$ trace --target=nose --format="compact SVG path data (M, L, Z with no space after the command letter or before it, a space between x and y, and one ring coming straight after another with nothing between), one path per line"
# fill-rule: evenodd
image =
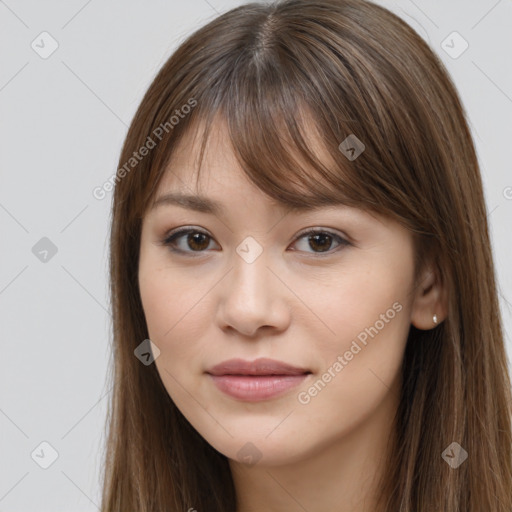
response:
M279 273L270 267L264 252L255 261L249 263L239 256L235 254L233 267L223 281L217 313L218 326L224 330L233 330L246 337L255 337L260 329L268 336L270 330L281 332L286 329L290 321L290 305L288 299L292 294L280 278Z

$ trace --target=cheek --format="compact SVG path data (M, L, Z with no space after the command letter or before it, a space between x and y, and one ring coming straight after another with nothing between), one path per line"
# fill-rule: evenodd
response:
M408 320L407 283L395 274L384 277L377 272L370 272L365 276L354 272L343 277L343 283L333 288L331 295L333 306L328 301L316 303L322 319L334 332L315 337L320 323L316 322L308 334L309 339L315 340L315 352L321 362L314 380L301 390L300 411L307 419L311 430L317 430L317 434L306 434L305 443L313 442L316 435L328 439L332 436L348 433L379 408L388 395L394 397L400 383L400 370L410 324Z
M350 379L351 385L364 386L368 379L376 379L381 377L383 382L391 382L400 366L410 325L410 301L408 295L412 279L412 267L405 258L398 263L383 260L369 261L360 260L349 270L335 277L329 285L321 288L321 292L310 294L307 303L316 314L315 321L308 324L303 321L303 327L310 330L308 338L315 340L315 344L323 366L320 371L333 367L340 355L343 359L341 371L331 370L337 375L343 374L345 379ZM343 380L338 377L332 380Z
M206 328L202 323L207 313L204 309L207 304L201 300L207 289L191 288L189 280L185 283L183 278L179 278L178 273L163 269L159 271L141 272L140 285L140 292L150 339L160 348L160 355L155 361L156 368L169 395L180 410L191 419L200 413L190 396L200 396L199 385L193 374L202 370L198 359L202 353L200 344L202 337L199 333Z
M139 278L139 283L142 302L150 339L159 347L162 356L158 358L159 363L170 369L178 368L185 361L192 363L199 353L199 347L202 337L201 333L206 329L213 313L208 310L211 306L208 300L208 290L212 287L207 284L201 284L195 279L191 279L181 272L168 268L155 268L146 271L146 267L141 263Z

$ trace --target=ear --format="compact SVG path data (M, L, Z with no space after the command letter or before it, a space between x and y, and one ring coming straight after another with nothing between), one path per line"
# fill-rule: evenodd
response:
M417 328L423 330L433 329L443 321L447 315L447 293L446 286L441 282L439 270L432 265L427 265L422 273L419 277L414 293L414 298L411 311L411 323ZM437 318L437 324L433 319L435 314Z

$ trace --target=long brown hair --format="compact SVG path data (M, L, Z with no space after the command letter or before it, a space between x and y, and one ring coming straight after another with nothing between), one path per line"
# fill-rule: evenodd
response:
M185 511L192 507L199 511L236 512L236 495L227 458L215 450L196 432L170 399L154 364L145 366L134 355L134 350L148 335L137 280L141 222L178 141L201 121L206 127L203 144L215 114L226 119L234 150L248 178L263 191L285 205L341 203L386 215L409 229L415 240L418 270L430 256L449 295L447 318L432 330L420 330L411 325L403 363L401 402L395 418L396 432L379 500L384 512L480 511L511 512L512 504L511 386L503 335L480 171L461 101L443 65L429 47L405 22L384 8L363 0L287 0L270 4L246 4L221 15L188 37L165 63L150 86L133 119L121 153L113 196L110 257L113 353L112 400L107 422L108 432L102 511ZM317 130L332 159L328 166L307 142L306 121ZM455 469L441 455L455 441L469 454L467 460ZM351 134L366 146L358 158L352 159L338 147Z

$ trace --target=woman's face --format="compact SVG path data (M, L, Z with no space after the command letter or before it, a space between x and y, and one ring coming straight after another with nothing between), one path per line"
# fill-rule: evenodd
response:
M196 430L217 450L233 460L272 466L298 460L342 440L367 423L393 415L400 384L400 369L413 309L413 247L410 233L399 225L354 208L338 205L302 212L288 212L247 181L229 146L225 125L221 124L212 132L197 190L195 181L194 160L200 149L189 137L183 139L156 194L156 200L166 194L202 195L219 206L213 214L196 202L198 209L163 201L147 212L143 222L139 269L140 292L151 341L161 350L154 363L172 400ZM250 362L260 358L270 358L298 368L298 374L283 376L284 369L260 370L268 376L213 376L207 372L219 363L235 358ZM161 242L180 227L192 232L178 235L168 247ZM316 236L301 233L310 229L318 231Z

